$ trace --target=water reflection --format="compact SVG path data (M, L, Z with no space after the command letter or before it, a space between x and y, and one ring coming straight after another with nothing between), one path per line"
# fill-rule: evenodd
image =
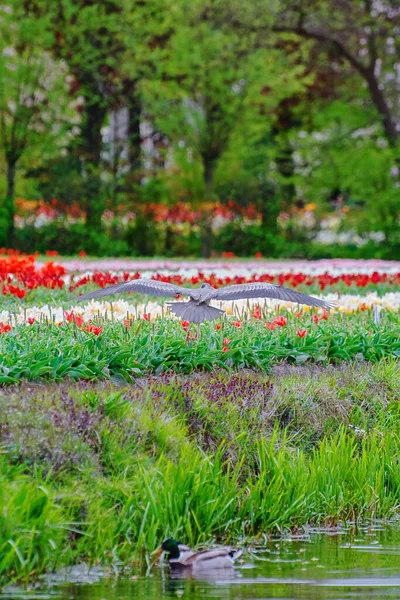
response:
M42 589L27 592L17 588L10 588L1 596L0 600L13 599L30 600L49 599L72 600L122 600L135 598L141 600L180 598L194 600L221 599L250 600L283 598L287 600L373 599L382 600L400 598L400 525L375 522L358 528L351 524L323 532L317 529L309 529L305 534L271 539L263 547L251 546L234 568L201 572L179 571L170 573L168 568L154 569L147 577L135 572L123 577L117 577L109 570L79 566L46 577Z

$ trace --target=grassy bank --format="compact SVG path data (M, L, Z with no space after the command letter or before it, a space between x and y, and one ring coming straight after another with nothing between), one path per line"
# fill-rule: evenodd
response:
M271 376L249 371L182 376L172 375L137 379L132 386L66 381L58 385L25 384L1 390L0 420L0 571L3 582L14 577L29 579L43 571L83 559L105 563L143 561L166 534L174 534L191 545L212 540L231 541L315 522L332 522L339 518L389 517L394 515L400 502L400 414L399 410L400 364L384 360L373 365L332 367L276 367Z

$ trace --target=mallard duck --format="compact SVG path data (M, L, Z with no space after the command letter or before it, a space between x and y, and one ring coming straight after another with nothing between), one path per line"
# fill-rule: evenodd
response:
M174 568L216 569L231 568L237 558L241 555L242 551L228 547L223 547L195 552L189 547L178 542L172 538L166 538L160 546L151 554L159 557L162 553L166 553L169 565Z

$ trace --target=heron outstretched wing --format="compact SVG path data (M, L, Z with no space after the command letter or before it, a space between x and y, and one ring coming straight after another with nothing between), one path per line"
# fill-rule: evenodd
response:
M267 298L276 299L328 309L334 308L334 304L330 303L308 295L304 294L292 289L268 283L254 282L254 283L234 285L219 288L215 296L215 300L227 301L232 300L256 298Z
M197 299L199 295L199 290L187 288L164 282L142 278L140 279L124 282L109 286L83 295L76 298L77 301L81 301L99 298L106 296L128 292L136 292L153 296L176 296L181 294L189 296L194 299Z

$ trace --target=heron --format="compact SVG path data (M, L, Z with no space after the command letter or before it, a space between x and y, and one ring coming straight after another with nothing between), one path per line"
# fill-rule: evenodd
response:
M172 297L183 295L189 296L189 301L175 302L168 302L167 305L171 312L183 320L194 323L201 323L219 318L225 311L210 305L210 301L232 301L241 299L264 298L271 298L329 310L335 306L331 303L302 293L292 289L270 283L258 282L232 285L216 288L207 283L203 283L200 288L189 288L151 279L141 278L116 284L76 297L79 302L127 292L136 292L153 296Z

